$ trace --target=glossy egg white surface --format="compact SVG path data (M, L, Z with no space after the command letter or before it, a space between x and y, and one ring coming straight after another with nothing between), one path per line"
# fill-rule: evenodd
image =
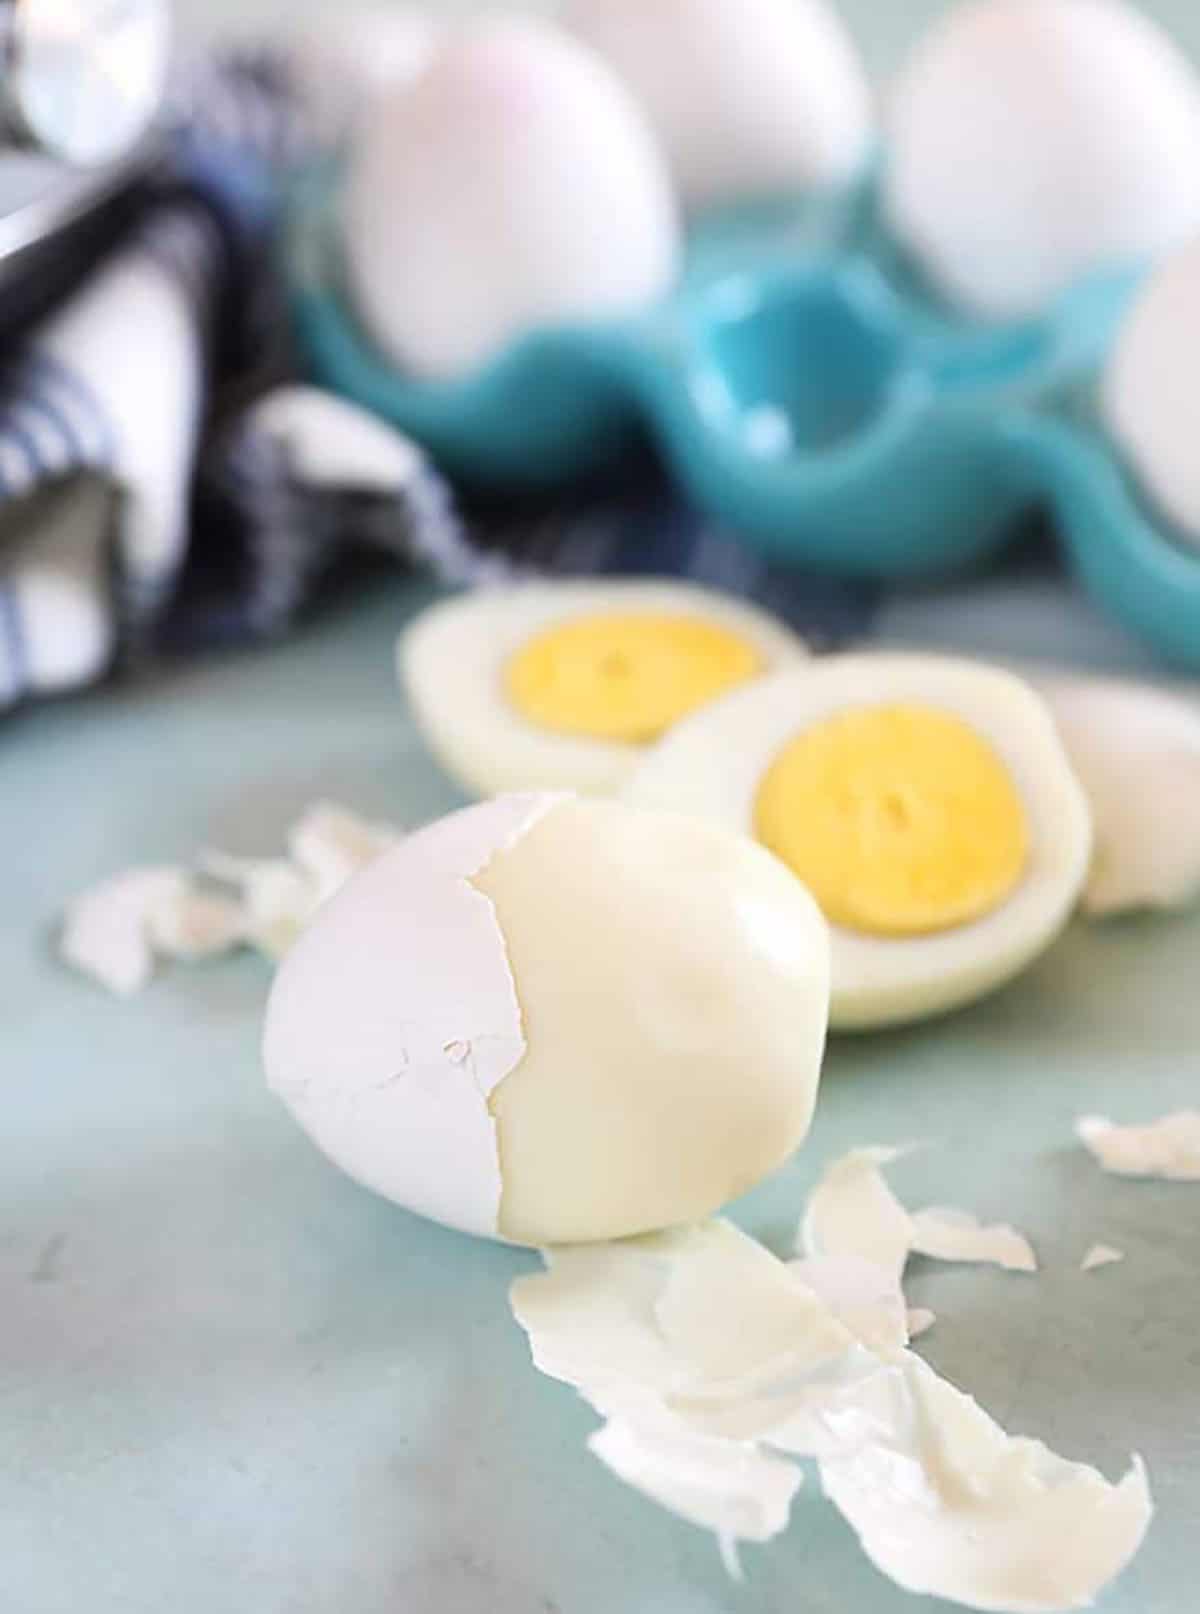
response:
M980 919L930 934L892 938L832 927L833 993L830 1022L835 1028L860 1029L919 1020L977 999L1014 977L1051 944L1075 910L1088 873L1092 843L1090 812L1046 705L1025 683L1006 672L953 658L896 653L836 655L734 693L680 725L649 753L625 792L625 800L644 807L690 813L745 833L755 833L755 803L763 780L780 752L809 726L849 709L908 701L957 716L992 747L1015 785L1029 823L1028 863L1018 886L1000 906Z
M1072 285L1094 273L1125 268L1168 251L1200 227L1200 78L1160 26L1124 0L971 0L948 11L917 45L893 88L884 125L888 153L883 192L889 224L937 288L952 302L980 316L1003 319L1036 315Z
M742 600L678 580L585 579L523 584L468 593L438 604L416 619L399 644L397 658L401 682L419 727L443 767L467 789L479 796L524 789L572 789L604 796L620 791L646 751L645 745L555 732L531 722L507 697L503 675L511 657L536 634L581 617L597 614L669 614L695 618L729 629L758 651L768 674L809 659L803 641L781 622Z
M381 93L362 120L351 151L342 218L349 287L365 327L383 354L403 370L432 379L459 377L487 363L518 337L539 326L608 320L648 306L667 291L676 276L679 247L677 209L665 161L634 97L599 58L549 22L509 15L479 21L450 32L415 81Z
M817 1093L829 1006L828 929L805 890L768 854L749 840L697 821L548 794L501 798L454 815L408 838L360 875L325 907L280 968L268 1007L263 1056L270 1084L320 1148L352 1177L410 1210L471 1233L540 1246L624 1237L702 1218L782 1165L807 1134Z

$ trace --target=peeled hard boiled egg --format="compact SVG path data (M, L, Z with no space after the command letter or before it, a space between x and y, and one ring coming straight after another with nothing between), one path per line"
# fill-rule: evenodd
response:
M901 654L833 656L729 696L678 727L647 757L626 792L631 803L691 813L757 837L809 887L833 929L833 1025L853 1029L915 1020L976 999L1016 975L1057 936L1074 908L1087 877L1092 841L1088 807L1047 707L1029 687L1007 673L955 659Z
M899 76L888 117L889 155L884 191L889 223L947 297L984 317L1010 318L1035 314L1074 283L1094 272L1125 266L1170 249L1200 227L1200 79L1159 26L1123 0L972 0L949 11L921 42Z
M657 299L675 279L679 247L677 212L664 160L634 98L600 59L545 21L509 17L477 22L451 34L415 82L382 93L363 119L352 152L342 213L350 288L370 334L389 358L414 374L442 379L470 372L533 327L622 316Z
M269 1082L322 1150L357 1180L416 1212L468 1232L538 1245L620 1238L702 1218L779 1167L809 1131L828 1020L827 929L807 893L775 860L747 839L695 821L549 794L504 797L446 818L386 853L325 907L280 968L268 1006L264 1056Z
M863 68L838 14L822 0L569 0L565 20L585 39L603 53L634 90L649 113L669 155L677 183L688 204L698 207L780 192L806 192L840 186L855 178L867 163L873 132L871 98Z
M436 606L419 617L398 646L399 670L415 719L441 763L463 785L481 796L513 789L576 789L592 794L611 794L621 788L645 752L670 726L718 695L808 657L802 642L779 622L743 602L683 582L610 579L533 583L463 595Z
M1196 378L1200 371L1200 243L1199 239L1169 258L1149 280L1123 323L1104 375L1101 395L1103 418L1151 497L1185 537L1200 547L1200 463L1193 410Z

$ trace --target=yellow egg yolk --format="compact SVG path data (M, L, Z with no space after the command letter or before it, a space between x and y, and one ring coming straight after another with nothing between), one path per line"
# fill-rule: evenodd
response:
M723 693L763 673L763 656L754 645L724 626L700 618L663 614L596 614L558 624L529 641L511 658L505 673L509 701L529 721L550 731L601 740L646 744L658 738L681 719Z
M798 735L778 756L761 782L755 805L755 834L808 886L832 925L880 937L910 937L942 931L982 918L1000 907L1019 884L1029 859L1030 835L1024 804L1007 769L990 744L956 715L919 705L895 704L848 709L817 723Z

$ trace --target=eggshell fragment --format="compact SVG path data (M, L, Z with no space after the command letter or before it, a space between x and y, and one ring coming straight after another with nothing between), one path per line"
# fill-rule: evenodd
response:
M186 870L168 867L134 868L103 882L69 905L59 942L60 954L69 965L90 976L118 996L131 997L147 987L153 975L155 959L151 928L156 913L175 908L188 894L189 882Z
M1075 283L1093 274L1132 267L1187 240L1200 225L1200 81L1188 60L1159 25L1124 0L979 0L950 8L919 43L898 77L889 106L885 201L889 221L937 286L953 301L982 317L1012 319L1038 314Z
M415 82L379 94L359 125L347 177L343 217L348 279L359 312L384 355L407 372L433 380L467 375L537 327L611 319L645 308L666 291L676 275L680 242L679 223L665 162L633 97L602 60L546 21L512 15L476 21L449 34Z
M904 1349L910 1339L912 1313L907 1311L898 1279L885 1268L853 1255L824 1255L790 1263L790 1271L829 1307L834 1316L866 1347L881 1356Z
M872 1265L898 1288L912 1244L912 1219L887 1183L880 1168L903 1156L906 1150L883 1147L858 1148L831 1163L809 1199L798 1236L797 1245L810 1257L851 1257Z
M1200 1112L1184 1111L1169 1115L1145 1125L1120 1126L1102 1117L1084 1117L1077 1124L1077 1134L1103 1169L1116 1175L1184 1182L1200 1181Z
M1148 686L1098 679L1046 678L1038 683L1051 708L1073 768L1090 802L1095 832L1095 855L1084 895L1084 910L1097 918L1140 909L1169 909L1188 905L1200 895L1200 705Z
M708 1438L688 1432L650 1432L626 1423L611 1421L589 1438L588 1449L619 1478L678 1517L717 1534L726 1564L733 1578L740 1578L735 1545L741 1541L764 1543L782 1533L789 1521L792 1501L804 1481L795 1464L763 1452L753 1445Z
M1089 1272L1125 1261L1125 1252L1106 1244L1100 1243L1092 1246L1085 1255L1081 1263L1081 1271Z
M612 63L644 105L668 154L676 182L689 206L706 207L777 193L802 194L848 183L864 168L872 145L873 115L867 78L839 14L824 0L570 0L565 20Z
M240 947L246 936L245 918L241 907L227 898L201 891L190 881L154 907L148 917L148 936L156 954L183 961L198 961L226 954Z
M910 1339L916 1339L928 1332L936 1324L936 1314L926 1308L913 1308L908 1311L907 1318L907 1326Z
M995 1265L1007 1270L1032 1273L1038 1270L1037 1258L1027 1239L1006 1223L985 1227L973 1214L952 1208L939 1207L919 1211L912 1216L912 1252L929 1258L949 1262L971 1262Z
M972 1608L1028 1613L1083 1608L1132 1557L1149 1522L1152 1504L1140 1461L1117 1487L1086 1466L1064 1461L1035 1441L1011 1438L968 1398L905 1349L871 1352L851 1336L811 1286L730 1225L717 1223L637 1241L547 1254L549 1272L517 1280L510 1297L539 1367L575 1386L610 1421L589 1444L614 1473L679 1516L716 1531L732 1573L738 1540L766 1540L783 1528L795 1489L795 1471L767 1456L770 1451L818 1458L825 1493L844 1514L876 1567L906 1588L951 1598ZM854 1304L868 1286L860 1271L839 1275L816 1264L809 1275ZM736 1338L743 1302L749 1338Z
M544 795L505 798L445 819L398 845L375 864L370 882L352 884L326 907L321 924L307 929L277 977L267 1013L263 1055L269 1082L321 1148L353 1178L424 1215L472 1233L496 1236L502 1182L489 1096L526 1052L521 1013L495 909L470 882L495 855L518 840L562 798ZM421 958L419 981L406 966L413 958Z
M1100 1590L1124 1569L1141 1544L1153 1513L1145 1471L1139 1459L1115 1487L1093 1468L1059 1458L1038 1441L1009 1437L974 1401L937 1376L918 1356L906 1356L896 1438L820 1466L825 1493L857 1533L864 1551L881 1572L911 1593L946 1598L973 1609L1038 1614L1089 1607Z

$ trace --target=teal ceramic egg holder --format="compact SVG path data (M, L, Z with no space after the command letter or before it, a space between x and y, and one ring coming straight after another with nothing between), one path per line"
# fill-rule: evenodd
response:
M1200 670L1200 556L1156 517L1101 428L1092 402L1096 377L1140 276L1133 270L1080 285L1038 319L1010 325L979 325L947 313L901 261L878 226L872 191L815 206L751 208L710 221L692 234L682 281L670 299L622 322L538 331L461 381L433 383L398 375L372 348L344 294L331 198L337 177L328 171L308 177L295 198L293 237L297 326L315 378L382 416L424 444L450 473L476 484L534 489L561 485L614 461L638 430L648 430L687 496L776 562L839 577L898 581L947 574L998 552L1034 507L1049 508L1071 566L1102 606L1177 665Z

